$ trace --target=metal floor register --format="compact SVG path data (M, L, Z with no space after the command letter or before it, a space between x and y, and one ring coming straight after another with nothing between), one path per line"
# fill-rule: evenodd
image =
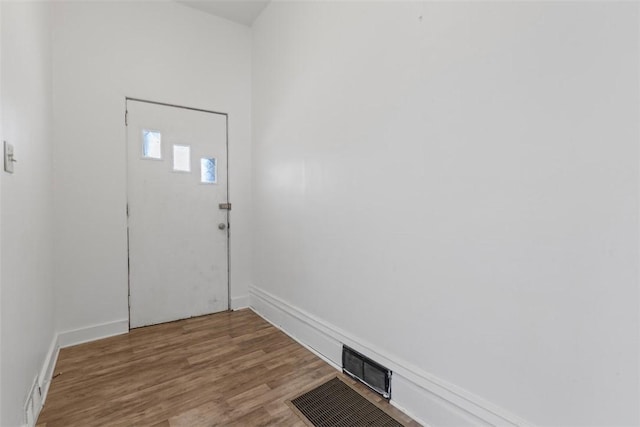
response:
M336 377L290 401L290 402L312 427L402 427L403 425L342 381Z

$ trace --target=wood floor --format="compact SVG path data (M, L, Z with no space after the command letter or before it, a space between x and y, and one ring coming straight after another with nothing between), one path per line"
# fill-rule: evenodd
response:
M128 334L63 349L60 352L49 393L37 425L41 427L70 426L299 426L305 425L284 402L305 390L336 375L336 370L248 309L234 312L227 312L133 330ZM382 402L397 419L412 425L417 425L386 402ZM361 387L378 401L376 395Z

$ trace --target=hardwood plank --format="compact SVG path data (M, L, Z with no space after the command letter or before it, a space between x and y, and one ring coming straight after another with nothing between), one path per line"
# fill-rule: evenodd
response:
M128 334L67 348L61 350L47 400L38 421L38 427L101 426L211 427L216 426L305 426L285 402L307 388L335 376L337 371L251 311L241 310L233 312L226 312L132 330ZM411 420L383 401L403 420Z

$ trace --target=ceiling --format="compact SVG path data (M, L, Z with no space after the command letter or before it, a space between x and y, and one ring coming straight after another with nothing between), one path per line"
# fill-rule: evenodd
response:
M270 1L268 0L176 0L177 2L201 11L227 19L244 25L251 26L257 17Z

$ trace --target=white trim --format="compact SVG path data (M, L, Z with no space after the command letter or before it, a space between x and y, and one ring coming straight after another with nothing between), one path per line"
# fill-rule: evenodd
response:
M28 421L36 422L46 400L59 354L60 348L62 348L97 340L129 332L128 319L123 320L101 324L79 329L56 333L53 338L39 374L36 379L27 397L25 404L25 417L34 419L27 419L23 427L33 427L33 424ZM29 408L32 410L28 417L26 413Z
M250 299L249 295L245 295L241 296L233 297L231 299L231 305L230 309L233 310L237 310L245 308L249 308L250 304Z
M22 425L25 427L33 427L37 420L46 400L54 369L59 353L58 338L58 334L55 334L52 340L44 360L39 374L35 379L27 396L24 407L25 424Z
M296 341L305 348L313 353L328 364L337 370L341 370L341 367L332 360L328 358L324 355L300 340L295 336L290 333L290 331L284 329L282 326L275 323L269 318L271 316L266 316L254 307L250 307L250 309L272 325Z
M64 348L105 338L126 333L129 331L129 319L124 319L118 321L110 322L73 330L61 332L58 335L58 344L60 348Z
M39 386L41 390L41 399L43 406L46 399L54 372L55 367L58 357L60 348L58 344L58 334L56 334L53 339L39 375Z
M36 377L33 382L28 392L26 401L24 407L24 416L25 424L29 427L34 427L37 421L37 414L40 408L37 408L36 401L38 385L38 378Z
M341 365L341 345L345 344L381 363L393 371L392 404L413 417L416 421L424 423L421 419L433 425L480 425L485 424L505 426L527 426L531 424L501 408L459 387L428 373L397 356L379 348L301 309L290 304L270 293L254 286L249 289L251 308L267 320L282 329L293 338L331 362L334 367Z

